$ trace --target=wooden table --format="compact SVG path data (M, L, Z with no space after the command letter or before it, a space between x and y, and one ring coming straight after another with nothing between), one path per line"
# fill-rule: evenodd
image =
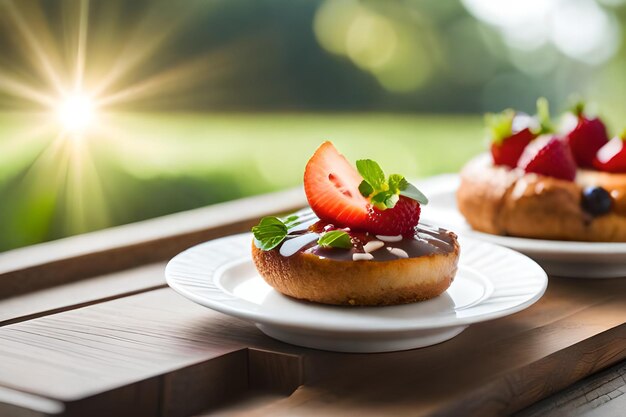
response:
M531 406L519 415L534 416L563 404L590 402L603 398L605 403L625 392L623 381L626 353L626 279L590 280L551 278L546 295L533 307L512 316L468 327L464 333L446 343L422 349L387 354L341 354L296 347L267 338L251 324L193 304L165 286L163 272L165 261L180 251L199 242L248 229L262 215L294 209L306 204L300 189L250 198L0 254L0 416L75 416L300 415L398 415L479 416L509 414ZM537 402L609 366L617 366L599 377L611 386L595 381L587 388L574 385L575 392ZM596 392L595 398L587 398L587 392Z

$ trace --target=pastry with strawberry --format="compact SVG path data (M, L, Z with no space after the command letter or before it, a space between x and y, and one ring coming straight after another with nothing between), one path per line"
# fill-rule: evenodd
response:
M565 117L568 126L557 135L551 127L546 104L539 102L539 119L542 127L536 130L537 135L526 142L522 149L513 141L507 149L507 140L514 140L514 134L503 141L499 148L491 145L491 156L480 156L469 162L461 172L461 182L457 192L457 206L473 229L486 233L539 239L626 242L626 148L624 140L626 134L608 141L605 126L599 118L592 118L584 113L584 107L580 105ZM507 152L508 158L502 158L502 152ZM489 132L494 132L490 125Z
M303 300L336 305L395 305L428 299L440 295L449 287L456 273L459 254L459 245L455 234L446 230L419 223L421 208L429 200L402 176L397 174L386 175L375 161L367 159L357 161L355 167L329 142L324 142L305 165L304 188L310 207L285 217L265 217L253 229L252 255L256 268L267 283L285 295Z

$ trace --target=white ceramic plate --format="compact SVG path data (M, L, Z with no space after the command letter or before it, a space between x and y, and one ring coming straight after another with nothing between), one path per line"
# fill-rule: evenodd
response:
M458 174L450 174L434 177L424 181L418 181L420 188L429 198L429 204L423 208L422 221L440 225L462 235L505 246L525 254L537 261L550 275L583 278L607 278L626 277L626 243L605 243L543 240L492 235L472 230L458 210L455 195L459 182Z
M445 341L459 334L470 324L502 317L525 309L541 297L547 287L547 275L535 262L523 255L499 246L466 238L461 239L461 256L457 276L448 291L433 300L398 306L380 307L348 307L332 306L300 301L284 296L274 290L258 275L250 256L251 234L240 234L207 242L184 251L169 262L165 272L167 282L175 291L197 303L226 314L254 322L259 329L270 337L296 345L334 351L353 352L379 352L403 350L427 346Z

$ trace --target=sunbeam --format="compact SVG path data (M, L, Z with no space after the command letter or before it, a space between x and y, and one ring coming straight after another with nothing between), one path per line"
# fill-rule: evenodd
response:
M52 54L54 49L50 47L53 38L50 34L46 20L39 9L35 8L30 9L28 18L31 22L27 22L22 14L13 1L3 1L0 5L3 5L21 38L28 46L32 54L28 56L35 61L35 68L41 71L44 76L48 79L51 87L59 94L63 93L63 82L60 77L58 68L52 62L53 57ZM37 27L37 36L32 30ZM45 48L41 42L46 42Z
M76 60L75 71L74 89L79 90L82 88L84 76L85 64L86 47L88 24L89 8L89 4L88 0L80 0L78 29L75 62Z
M162 100L192 100L200 83L209 82L215 86L207 97L223 94L219 79L230 73L258 44L258 39L207 51L182 59L162 59L162 50L173 43L181 27L197 17L193 7L183 8L169 2L145 3L142 13L130 18L124 16L125 4L113 2L91 3L87 0L66 0L57 10L37 1L0 0L0 34L12 48L13 56L0 56L0 98L9 98L15 107L7 109L22 116L11 116L11 122L25 125L19 130L11 130L8 137L0 137L0 156L6 160L0 167L0 186L13 190L15 200L4 210L20 210L25 201L35 202L28 217L37 218L32 225L17 223L11 226L60 235L74 234L112 225L111 206L116 204L115 199L105 198L105 191L119 193L119 182L123 175L135 176L154 171L151 167L163 167L166 173L170 154L180 155L175 134L155 128L154 122L161 118L141 114L141 107ZM134 131L128 131L128 119ZM174 169L180 169L180 164L173 164Z
M142 64L148 59L159 49L172 33L180 25L184 18L180 13L170 14L171 18L164 22L160 19L153 8L152 13L148 13L136 27L125 41L125 46L122 50L109 70L104 77L97 81L91 90L96 97L105 94L110 90L122 79Z
M63 44L51 34L45 13L33 2L4 1L0 3L3 23L8 23L10 39L16 46L15 51L30 63L30 69L39 75L39 81L33 84L25 81L26 77L10 74L6 68L0 72L0 93L34 104L31 120L41 119L41 112L49 114L42 122L28 125L0 141L0 150L4 156L17 155L25 149L40 149L39 153L24 171L18 185L21 198L37 199L47 195L45 202L40 201L36 223L46 222L48 226L38 225L42 231L51 227L53 217L63 211L63 234L72 234L107 226L110 220L102 186L102 179L92 154L88 137L105 136L97 130L98 113L97 94L108 94L110 88L139 66L158 49L179 20L171 18L166 26L149 19L137 26L135 38L127 42L120 57L109 56L110 69L91 91L85 82L89 64L87 60L90 3L86 0L71 2L70 20L63 24L74 32ZM59 59L63 45L71 47L65 58L73 60L62 65ZM26 163L25 158L13 158L20 163ZM47 136L48 144L39 141Z
M0 91L16 97L25 99L46 107L54 106L55 102L54 98L51 96L41 92L25 83L18 80L1 71L0 72Z

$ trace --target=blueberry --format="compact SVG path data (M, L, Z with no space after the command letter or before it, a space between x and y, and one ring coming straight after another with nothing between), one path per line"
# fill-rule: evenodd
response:
M595 216L603 215L610 211L612 204L612 199L608 191L601 187L595 187L591 186L583 189L582 202L582 206L586 211Z

